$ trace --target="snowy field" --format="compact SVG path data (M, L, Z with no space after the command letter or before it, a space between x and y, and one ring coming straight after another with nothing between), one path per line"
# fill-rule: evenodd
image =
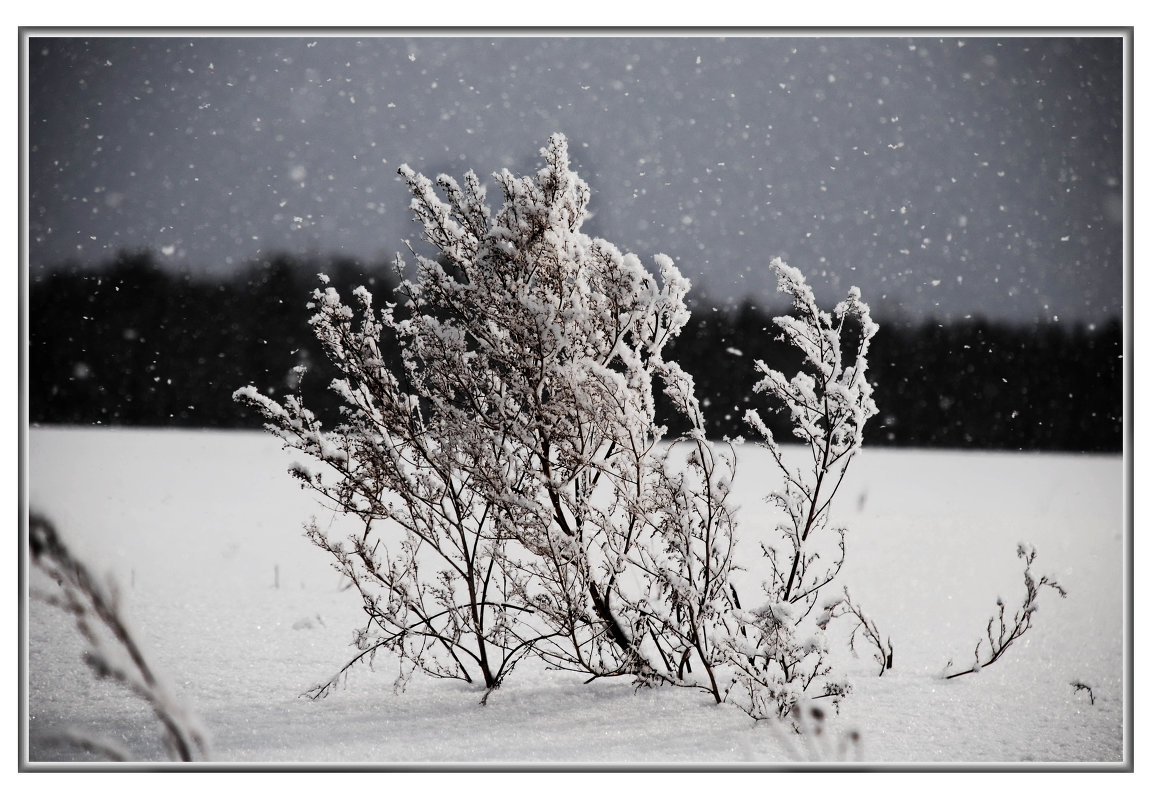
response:
M124 612L153 664L211 734L211 758L222 763L402 766L751 766L840 758L885 766L973 763L1117 766L1125 755L1123 459L1119 456L1071 456L870 449L852 466L833 516L849 529L844 583L894 643L894 669L879 677L867 650L852 656L843 637L833 636L835 674L847 673L855 688L824 732L803 737L771 724L754 724L743 712L690 690L666 688L635 691L627 680L583 683L579 676L543 672L526 661L481 708L481 693L459 683L415 677L404 694L394 694L395 664L379 658L373 668L355 667L340 690L318 702L301 696L351 656L351 633L362 617L355 591L344 591L325 554L304 539L301 525L315 514L322 526L341 525L285 473L295 457L266 434L38 427L27 434L29 506L49 516L73 550L120 584ZM52 733L84 729L149 762L166 758L156 724L144 707L111 682L96 682L81 662L82 642L67 617L35 602L26 607L28 728L23 758L35 763L93 759L75 747L53 744ZM1033 629L996 664L977 674L949 681L939 678L948 660L966 665L1000 594L1012 610L1023 594L1020 540L1038 547L1035 573L1053 575L1070 594L1042 593ZM773 525L764 496L774 475L762 450L741 447L738 478L743 564L757 552L758 533ZM1076 680L1093 688L1094 702L1070 685Z

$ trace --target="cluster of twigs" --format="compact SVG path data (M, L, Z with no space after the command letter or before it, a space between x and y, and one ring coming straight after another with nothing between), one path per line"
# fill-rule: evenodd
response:
M1025 597L1011 618L1007 618L1007 606L1001 597L996 598L997 615L989 618L985 640L979 640L974 649L974 660L971 666L963 670L949 672L953 664L951 660L943 671L945 679L951 679L977 672L999 660L1007 649L1031 628L1033 617L1037 610L1037 598L1042 587L1050 586L1063 598L1068 594L1055 580L1045 575L1035 579L1030 569L1036 556L1036 548L1020 543L1016 554L1027 562L1024 571Z
M891 639L887 636L883 644L882 635L875 622L865 614L860 605L854 603L846 586L844 600L839 607L839 611L852 617L855 621L854 627L851 632L849 642L851 650L856 653L855 642L859 635L874 647L873 659L880 665L879 676L884 675L885 671L893 668L893 647Z

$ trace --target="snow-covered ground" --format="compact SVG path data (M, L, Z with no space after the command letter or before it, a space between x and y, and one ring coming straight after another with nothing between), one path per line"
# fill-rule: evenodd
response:
M78 554L119 582L125 614L154 665L210 732L212 759L230 763L502 764L715 766L840 757L874 763L1120 763L1125 749L1123 458L867 449L850 470L833 517L849 528L845 584L895 644L894 668L879 678L867 652L856 658L838 637L835 670L849 675L855 688L823 734L802 738L681 688L634 690L627 680L583 684L580 677L542 671L525 662L482 708L480 692L458 683L416 677L403 694L394 694L395 663L379 658L374 668L354 667L341 690L318 702L300 695L349 658L351 633L361 618L356 592L344 591L325 554L304 539L301 524L316 514L322 525L341 525L285 473L295 457L266 434L37 427L28 433L28 489L31 508L47 515ZM73 747L40 744L45 736L71 727L104 737L146 762L166 758L155 723L143 706L112 682L96 682L81 662L82 641L62 613L36 602L26 606L29 761L88 759ZM999 595L1013 608L1023 594L1019 541L1037 546L1036 574L1052 574L1070 594L1042 593L1034 627L995 666L950 682L939 677L948 660L967 665ZM756 553L758 534L771 526L771 510L762 500L774 477L763 450L742 446L735 495L741 506L743 552ZM1075 679L1093 688L1094 702L1070 685Z

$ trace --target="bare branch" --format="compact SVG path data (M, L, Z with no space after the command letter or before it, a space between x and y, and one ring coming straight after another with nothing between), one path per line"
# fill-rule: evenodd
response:
M952 662L943 670L944 678L951 679L977 672L993 664L1019 639L1032 627L1034 615L1038 609L1037 602L1039 592L1042 587L1049 586L1062 597L1066 597L1066 591L1054 580L1046 576L1035 578L1030 570L1036 555L1036 549L1025 544L1019 544L1017 553L1026 563L1023 577L1025 588L1024 600L1011 617L1007 617L1007 607L1000 597L996 600L997 616L991 616L987 624L987 634L985 642L979 640L974 651L974 658L970 667L959 671L949 672ZM998 626L995 634L995 621Z

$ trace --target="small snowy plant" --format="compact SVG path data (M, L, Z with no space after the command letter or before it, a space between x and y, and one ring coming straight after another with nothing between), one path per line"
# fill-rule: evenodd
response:
M281 404L246 386L234 396L261 411L270 430L311 461L294 467L294 475L360 524L352 537L333 537L313 524L307 532L360 592L368 617L348 666L384 648L400 655L403 668L497 687L522 657L533 654L555 668L700 686L720 701L722 690L713 671L728 603L732 521L726 500L733 469L733 454L708 444L691 378L662 354L690 317L683 298L690 286L667 256L656 256L656 277L634 256L581 232L591 190L570 168L566 138L556 133L541 152L546 164L534 176L494 175L502 206L494 213L475 173L465 174L463 185L443 174L433 182L405 166L400 169L430 257L415 251L415 279L402 281L395 300L377 309L368 290L359 288L350 307L328 285L315 292L313 329L342 376L331 385L344 404L336 425L322 425L298 394ZM655 418L654 385L662 388L687 430L671 443ZM382 342L398 342L404 368L393 373Z
M187 762L205 759L208 737L194 714L178 700L167 684L148 661L121 613L117 584L110 579L102 579L92 573L86 563L73 554L50 521L34 512L28 520L28 544L31 564L52 582L52 588L30 594L70 614L85 642L84 660L97 679L107 679L123 685L147 705L162 728L164 744L172 760ZM67 742L92 750L116 761L130 761L132 756L110 739L84 732L71 730L59 734L35 733L39 738Z
M1021 638L1032 627L1033 616L1038 610L1038 596L1041 588L1049 586L1064 598L1067 594L1057 581L1048 576L1035 577L1031 571L1037 552L1033 546L1025 543L1018 543L1017 556L1025 560L1024 576L1025 593L1020 607L1015 610L1012 617L1007 617L1007 606L1001 597L996 598L997 616L991 616L988 620L985 639L976 644L971 665L963 670L951 670L953 663L951 659L941 674L948 679L978 672L996 662L1014 642Z
M772 540L761 544L766 561L763 603L736 612L741 630L729 639L735 676L728 697L754 717L786 716L803 698L839 697L847 693L847 684L826 679L830 671L825 633L828 622L842 610L844 596L827 600L822 594L840 572L845 554L845 530L828 526L830 505L854 456L860 451L864 425L877 411L866 376L868 347L877 329L855 286L830 314L820 309L802 273L776 258L771 266L777 277L779 290L791 297L794 314L774 318L785 340L800 351L804 366L792 379L758 360L757 367L764 377L753 388L789 411L794 433L804 444L805 457L801 466L793 465L758 412L750 409L745 418L762 439L780 472L781 487L770 492L769 500L785 515Z

